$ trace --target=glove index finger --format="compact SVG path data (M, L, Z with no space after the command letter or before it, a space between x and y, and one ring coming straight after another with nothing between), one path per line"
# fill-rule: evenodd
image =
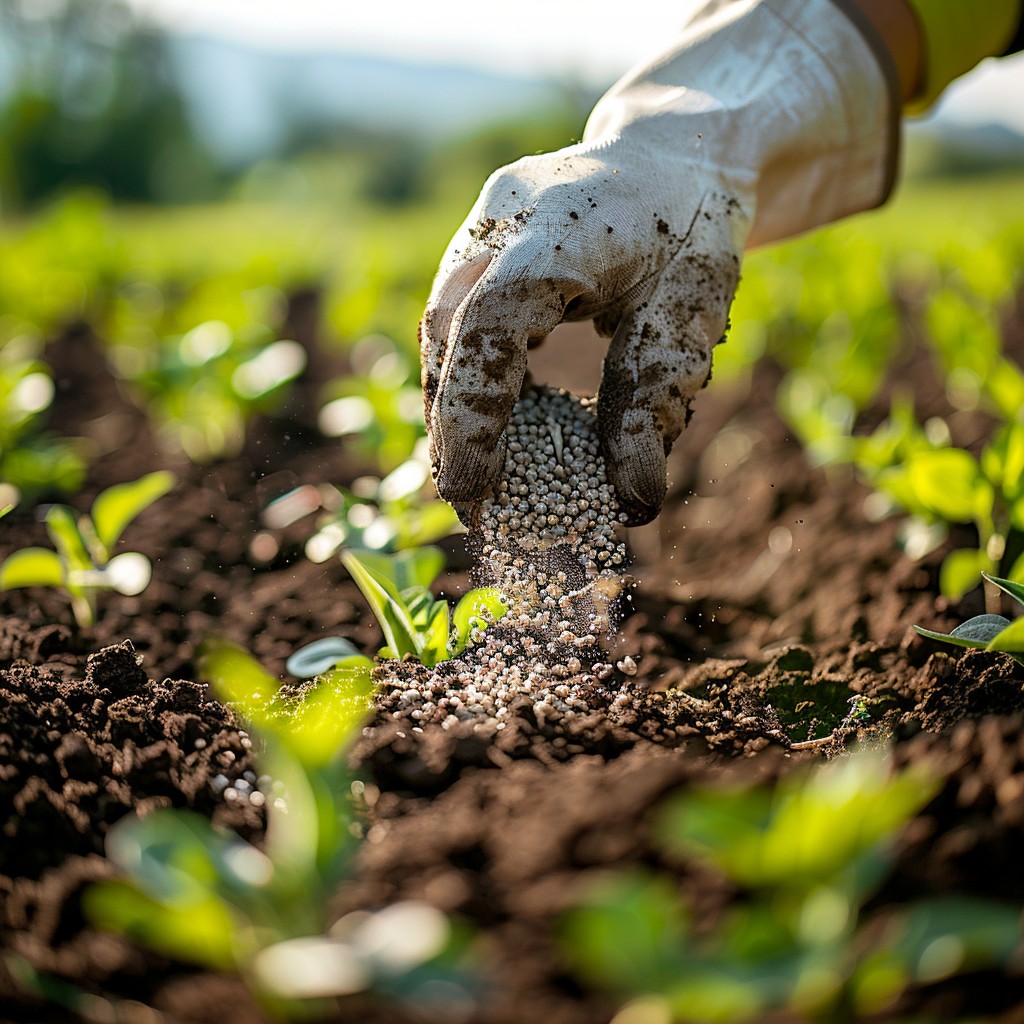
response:
M428 423L435 457L435 483L441 496L452 503L480 501L496 480L504 459L504 432L520 392L527 366L528 341L548 335L562 319L566 295L552 279L537 279L522 261L497 257L475 283L452 318Z
M442 278L439 274L420 326L421 381L424 395L425 419L429 428L431 412L440 381L449 332L456 313L476 283L486 270L494 255L493 251L484 251L458 264Z

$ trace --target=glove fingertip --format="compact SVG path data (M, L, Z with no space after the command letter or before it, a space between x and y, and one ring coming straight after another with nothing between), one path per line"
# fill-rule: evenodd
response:
M437 460L435 478L435 486L440 496L454 506L470 503L476 503L487 497L492 491L504 461L504 445L499 444L486 451L465 443L445 445Z
M632 527L642 526L654 520L661 510L667 488L664 478L659 486L648 474L641 474L637 480L634 475L628 471L624 474L618 474L619 481L613 480L620 510L625 518L625 525Z

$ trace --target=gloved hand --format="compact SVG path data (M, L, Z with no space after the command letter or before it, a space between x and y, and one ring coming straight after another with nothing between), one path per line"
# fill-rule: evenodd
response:
M877 204L889 193L895 168L898 97L889 55L877 52L873 31L828 0L709 0L685 27L668 53L625 77L596 105L581 143L551 154L524 158L494 173L442 260L421 326L422 378L436 485L441 496L456 504L484 497L504 462L503 432L525 376L527 351L562 321L593 318L598 331L612 336L598 397L599 428L609 471L622 508L636 525L658 513L666 490L666 455L688 419L691 399L710 376L712 348L723 336L745 245L778 239Z

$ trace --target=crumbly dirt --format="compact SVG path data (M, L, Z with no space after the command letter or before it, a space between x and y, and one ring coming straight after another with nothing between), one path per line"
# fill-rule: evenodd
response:
M396 716L402 691L422 670L407 664L393 672L353 758L376 795L356 873L331 902L331 916L404 898L423 898L470 925L490 988L471 1018L481 1024L603 1024L619 1004L571 975L555 943L557 917L607 867L641 864L671 869L698 916L717 912L730 895L704 873L665 862L648 830L652 811L667 793L729 773L766 780L859 742L890 742L899 764L927 758L944 779L940 793L903 834L881 904L929 893L970 893L1024 901L1024 668L1004 656L940 651L912 631L914 622L943 630L982 610L976 595L953 607L936 596L941 550L916 563L899 552L894 521L874 522L864 514L865 491L848 473L811 470L772 408L774 369L759 368L749 394L711 386L671 457L673 484L662 518L631 536L638 582L606 662L638 671L577 683L589 710L559 719L539 714L525 694L511 701L499 731L469 720L420 725ZM213 467L190 467L159 452L109 379L93 372L60 391L56 416L62 430L95 438L99 452L82 503L107 486L165 464L179 473L178 488L128 527L123 544L154 559L154 582L139 598L105 596L96 628L79 630L59 594L22 590L0 596L0 1015L4 1021L257 1022L265 1018L237 979L195 970L91 929L79 906L84 887L112 872L102 853L105 833L123 815L186 806L258 842L265 824L258 807L224 798L225 781L259 771L245 730L197 679L195 649L212 633L241 644L284 678L284 660L299 645L340 632L368 651L381 640L357 590L336 560L316 566L301 555L316 511L284 527L268 526L261 513L270 500L297 487L348 483L367 468L307 426L308 412L256 423L241 457ZM889 1019L955 1019L970 1013L1024 1021L1021 977L985 973L912 993ZM339 1005L333 1021L422 1021L412 1010L355 1000ZM16 513L0 526L0 556L45 539L40 523ZM469 588L469 558L456 538L443 590L453 596ZM922 409L939 402L925 364L901 370L922 389ZM26 965L69 987L42 995L24 982ZM54 357L68 359L91 339L82 330L58 340ZM853 697L869 719L849 720ZM955 422L965 441L976 424Z

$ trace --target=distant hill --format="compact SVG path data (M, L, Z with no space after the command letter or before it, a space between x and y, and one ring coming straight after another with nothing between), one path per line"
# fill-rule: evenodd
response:
M927 123L910 127L908 132L910 167L914 173L925 175L964 175L1011 169L1024 169L1024 135L1002 124L994 123L967 125L953 121L947 121L939 125Z
M223 161L240 164L274 151L297 126L314 125L323 128L337 123L405 130L434 137L461 133L492 120L531 110L551 100L558 89L553 83L457 67L412 64L362 55L330 52L286 52L258 49L238 42L209 37L169 37L172 60L199 134Z

